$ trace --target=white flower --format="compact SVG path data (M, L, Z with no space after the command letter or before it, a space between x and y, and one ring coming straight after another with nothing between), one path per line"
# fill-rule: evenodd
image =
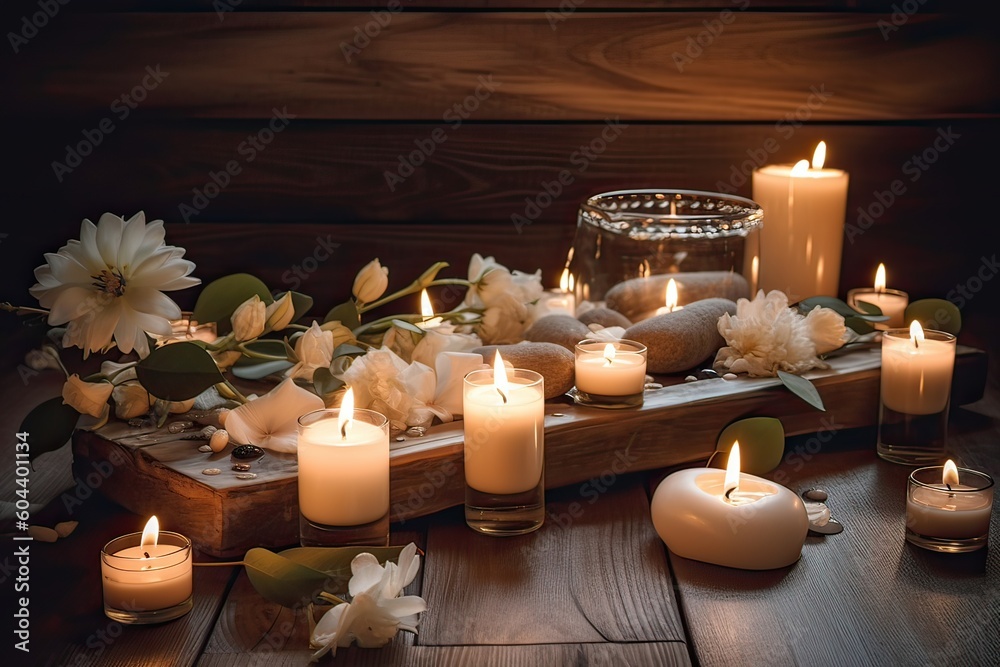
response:
M313 662L332 650L335 656L337 647L346 647L356 641L361 648L377 648L385 645L401 630L417 633L418 614L426 610L426 601L418 596L401 596L403 589L413 581L419 569L419 559L415 544L410 543L401 552L397 564L388 561L383 568L371 553L361 553L351 563L352 577L349 583L349 591L353 597L351 602L339 604L327 612L316 625L311 636L311 647L321 649L313 655Z
M352 332L338 322L327 323L321 326L314 320L312 324L295 342L295 353L298 360L297 364L286 371L286 377L304 379L311 382L314 373L317 368L328 368L331 364L334 350L341 344L354 341Z
M266 306L257 294L254 295L242 303L234 312L231 317L232 329L236 340L241 342L255 339L264 333L266 314Z
M502 295L507 294L510 290L513 280L511 272L504 266L496 262L493 256L484 258L476 252L470 260L468 275L468 280L472 283L465 297L465 305L476 308L485 308L490 306Z
M591 323L588 327L590 331L585 338L605 342L616 342L624 338L626 331L623 327L616 326L608 327L604 327L596 323Z
M234 409L226 417L225 426L232 440L240 444L252 444L279 452L295 452L297 448L297 434L298 418L307 413L324 408L323 400L313 393L299 387L290 379L286 379L266 394Z
M488 306L482 315L482 319L476 330L485 345L518 343L523 339L524 333L528 325L528 312L524 304L510 294L502 293L493 298L492 304Z
M541 268L530 274L517 270L512 271L511 289L511 293L523 303L528 304L534 303L540 299L544 292L542 284L542 279Z
M831 309L822 307L815 307L805 315L805 325L809 331L809 335L815 344L817 354L825 354L843 346L846 329L844 319L841 315Z
M432 369L420 363L409 364L386 347L376 350L371 350L358 358L338 377L353 388L357 407L371 409L381 413L397 428L419 425L428 425L435 415L444 417L432 404L435 393L436 379Z
M279 331L284 329L290 324L294 314L294 306L290 291L284 293L281 297L270 304L266 306L265 315L266 320L265 324L267 331Z
M774 377L779 370L795 373L801 373L814 368L828 368L817 356L818 344L827 349L834 336L843 334L843 318L836 314L818 313L809 321L794 309L788 307L787 297L780 290L765 294L761 290L753 300L738 299L736 316L725 314L718 320L718 330L728 344L717 353L714 365L733 373L747 373L753 377Z
M63 403L69 405L82 414L86 414L98 418L102 418L107 415L110 407L107 402L113 390L113 385L109 382L87 382L81 379L78 374L73 374L68 378L63 387L62 392Z
M453 327L446 328L443 326L436 329L428 330L412 352L412 361L421 363L431 368L436 368L436 359L442 352L468 352L483 345L481 339L475 334L469 334L453 333Z
M382 267L378 259L374 259L359 271L353 284L352 292L359 303L370 303L376 301L385 291L388 285L388 267Z
M200 281L189 276L195 267L192 262L183 259L184 249L164 245L163 221L146 222L141 211L128 221L106 212L96 225L85 218L81 226L80 240L71 240L56 253L45 254L47 263L35 269L36 284L29 291L43 307L50 309L48 323L52 325L68 324L63 340L63 347L78 346L83 349L85 358L91 352L109 350L115 343L124 354L135 350L142 358L149 353L146 332L165 336L171 333L170 320L181 317L180 307L162 293L198 285Z

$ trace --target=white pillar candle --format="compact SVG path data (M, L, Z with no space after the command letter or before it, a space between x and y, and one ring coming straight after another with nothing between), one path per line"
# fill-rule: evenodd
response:
M578 390L592 395L609 396L629 396L642 393L645 385L646 367L646 348L639 343L623 340L612 343L593 340L579 342L576 347L575 374L575 383Z
M730 567L754 570L774 569L790 565L798 560L808 529L808 519L804 505L798 496L785 487L756 476L739 473L738 445L734 445L727 471L705 468L688 469L671 474L657 488L652 499L651 512L655 529L670 550L679 556Z
M966 540L988 536L993 498L993 480L988 476L973 470L958 469L950 459L945 465L922 468L912 473L908 484L906 511L906 526L909 531L921 537L945 540Z
M891 330L883 333L881 360L881 398L884 405L897 412L912 415L936 414L946 408L950 394L956 349L955 337L947 333L929 330L925 333L919 323L914 321L908 330Z
M838 289L849 176L843 170L822 168L825 157L825 144L820 142L813 159L812 169L805 160L796 165L769 165L753 171L753 198L763 209L764 223L761 233L760 288L766 291L777 290L785 292L793 302L802 298L819 295L837 296Z
M186 537L172 532L159 532L156 517L152 516L142 534L135 533L118 538L108 543L102 551L101 571L105 607L120 612L152 612L178 606L190 599L192 594L192 572L191 543Z
M464 450L465 479L468 485L477 491L490 494L512 494L525 492L535 488L541 479L544 460L544 391L542 378L538 373L521 369L506 370L498 353L494 369L474 371L466 376L463 406L465 443Z
M305 518L314 523L331 526L354 526L373 522L383 517L389 510L389 423L382 414L368 410L353 409L353 393L349 390L340 409L315 411L301 418L298 439L298 486L300 511Z
M847 303L859 310L857 301L863 301L874 305L880 308L882 314L889 317L888 321L875 325L879 328L894 328L906 326L904 319L904 314L909 302L907 293L899 290L886 288L886 273L884 264L880 264L877 270L873 288L856 288L849 291Z

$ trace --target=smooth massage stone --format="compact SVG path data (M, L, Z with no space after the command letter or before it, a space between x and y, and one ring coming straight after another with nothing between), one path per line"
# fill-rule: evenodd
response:
M802 494L805 499L816 501L826 501L828 498L828 493L825 489L818 487L814 488L811 488L807 490Z
M585 312L577 318L586 325L594 324L598 324L605 328L616 326L628 329L632 325L632 321L617 311L608 308L598 307Z
M255 445L240 445L234 448L231 454L231 461L235 463L238 462L252 462L259 461L265 455L265 451L261 448Z
M736 314L736 303L726 299L712 298L690 304L681 310L653 317L634 325L626 330L625 338L647 346L647 369L654 373L672 373L691 369L714 354L726 343L718 331L718 320L724 314Z
M745 278L740 274L726 271L706 271L702 272L663 274L627 280L612 287L607 293L605 299L606 307L617 311L626 317L636 321L655 313L656 309L665 305L666 288L670 279L674 279L678 287L679 304L683 306L705 299L717 297L735 301L740 298L750 298L749 286Z
M547 315L536 321L525 333L525 340L532 342L540 342L557 344L574 353L576 344L585 338L590 331L586 324L569 315Z
M573 353L554 343L542 342L526 342L517 344L493 346L486 346L475 349L471 352L483 355L485 362L491 365L498 349L504 360L516 368L532 370L541 374L544 379L544 395L547 400L564 394L574 386L575 358Z

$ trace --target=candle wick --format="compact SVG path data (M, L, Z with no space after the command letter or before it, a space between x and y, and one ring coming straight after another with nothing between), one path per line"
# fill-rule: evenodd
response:
M916 338L914 338L914 344L916 349L919 349L919 340Z
M508 400L506 396L502 390L498 387L497 386L496 390L501 397L505 405L508 401Z
M342 439L346 439L347 431L347 421L346 421L341 425L341 429Z
M727 500L731 501L731 494L735 492L736 491L738 487L733 487L725 491L724 496Z

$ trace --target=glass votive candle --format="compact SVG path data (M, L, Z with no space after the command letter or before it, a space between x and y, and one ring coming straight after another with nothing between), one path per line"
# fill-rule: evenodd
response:
M848 291L847 304L859 310L858 302L865 302L878 307L885 316L889 317L888 321L874 324L876 328L883 329L905 327L904 313L909 303L909 295L904 291L893 289L854 288Z
M574 399L578 404L604 408L622 408L637 407L643 405L643 393L645 385L647 348L640 343L628 340L611 341L583 340L575 346L575 385Z
M159 533L155 544L142 545L142 533L132 533L115 539L106 544L101 553L101 569L105 613L109 618L124 624L152 624L171 620L187 614L192 608L192 546L189 538L174 532L164 531Z
M987 545L993 501L993 480L989 475L966 468L956 468L951 463L951 480L947 471L949 466L930 466L914 470L908 478L906 509L906 540L920 547L938 552L957 553L977 550Z
M388 545L390 488L389 426L387 418L380 413L365 409L342 408L313 411L299 418L298 441L297 445L300 545L305 546L344 546L357 545L384 546ZM339 419L342 411L346 414L344 423Z

